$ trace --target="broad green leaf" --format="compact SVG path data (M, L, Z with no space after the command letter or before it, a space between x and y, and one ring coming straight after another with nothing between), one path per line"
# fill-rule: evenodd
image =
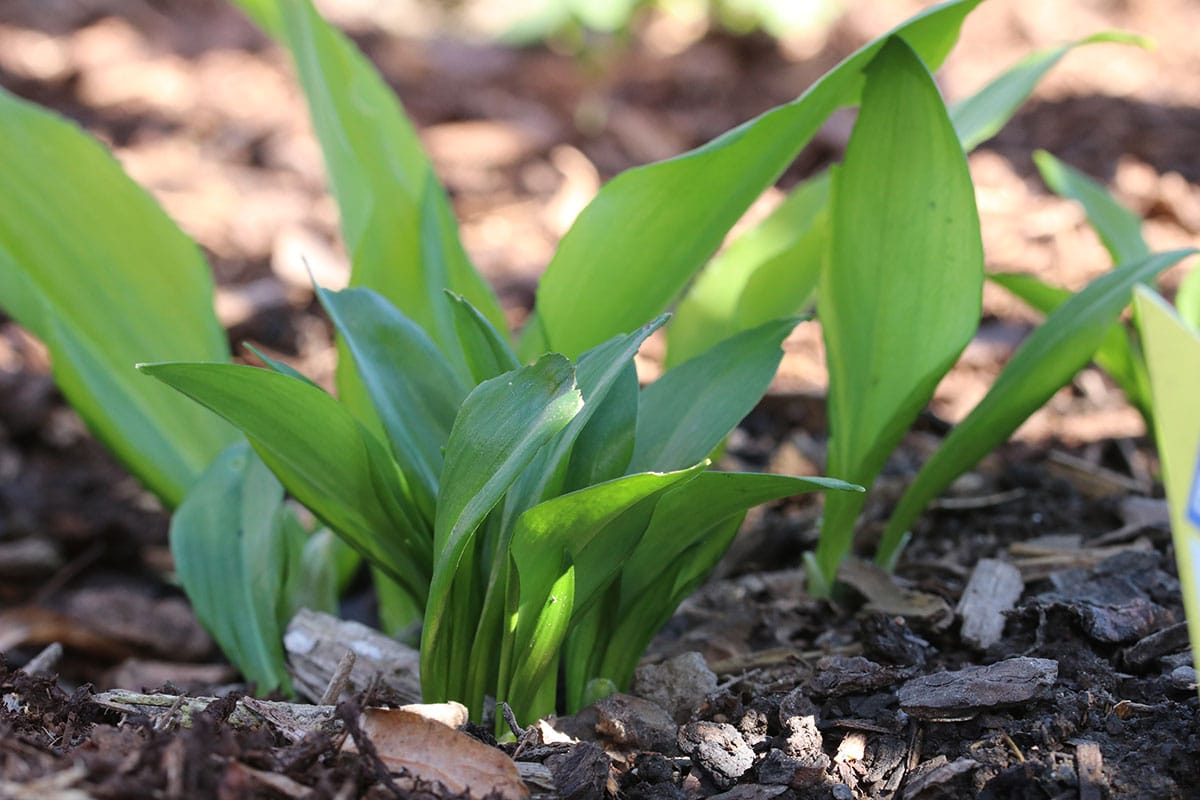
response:
M1089 362L1115 320L1129 303L1133 287L1197 251L1188 249L1155 254L1103 274L1052 313L1019 348L980 403L949 434L906 491L886 527L876 558L880 564L893 564L907 532L926 506L959 476L1010 436L1017 427Z
M460 295L449 293L454 325L465 361L467 372L475 385L521 366L521 363L508 341L483 314Z
M705 267L678 305L669 336L668 365L681 362L720 339L771 319L798 313L813 291L826 249L827 217L822 213L827 203L828 173L823 173L801 184L775 212L731 243ZM951 107L950 115L964 149L969 151L1000 130L1032 92L1043 75L1074 47L1090 43L1113 42L1147 45L1147 40L1120 32L1104 32L1061 46L1033 53L974 94Z
M1142 221L1140 217L1114 200L1104 187L1083 173L1070 167L1043 150L1034 153L1034 161L1048 187L1057 194L1074 200L1082 205L1092 226L1111 255L1115 264L1126 264L1143 258L1151 253L1141 234Z
M260 694L280 689L291 691L282 642L282 628L276 611L284 595L286 557L282 526L283 488L245 442L238 442L219 455L192 488L171 519L170 542L179 579L201 622L247 679L255 683Z
M1173 541L1193 652L1200 646L1200 489L1200 416L1195 398L1200 397L1200 332L1187 326L1161 297L1143 285L1135 288L1136 315L1149 369L1156 420L1156 437L1170 512Z
M387 635L395 637L405 634L410 634L414 625L420 622L423 610L405 589L385 572L376 567L372 567L371 572L372 581L378 606L378 612L381 628Z
M301 381L268 370L238 365L190 363L139 364L139 369L182 392L240 428L266 464L293 496L373 563L387 571L420 603L424 602L433 561L430 531L414 515L408 489L400 472L381 443L330 395Z
M1121 31L1104 31L1066 44L1037 51L1025 57L974 94L950 107L950 117L965 150L969 151L996 134L1029 97L1042 77L1060 61L1064 55L1079 46L1096 43L1118 43L1150 48L1153 44L1144 37Z
M427 518L432 519L443 458L442 453L457 411L468 390L449 367L446 359L426 333L379 294L362 286L332 293L318 287L317 295L354 359L359 374L391 445L391 451L410 483L418 507Z
M553 349L572 357L619 332L632 329L667 308L754 200L774 182L836 108L856 103L863 83L862 70L882 47L885 36L872 42L841 63L796 100L773 109L697 149L676 158L624 172L602 188L565 235L540 284L537 299L537 315ZM956 40L963 19L981 0L958 0L929 9L896 29L930 65L939 65Z
M130 470L169 505L175 505L218 453L237 438L232 428L167 389L137 375L132 365L140 361L178 357L221 361L230 357L224 334L212 311L212 278L198 249L174 224L148 194L129 179L106 150L72 124L0 89L0 256L0 307L48 346L58 387L95 433Z
M772 320L797 314L816 286L825 246L826 209L829 193L829 172L825 172L801 184L764 220L728 245L705 267L679 303L668 333L667 366L674 366L695 356L722 340L738 332Z
M811 491L835 490L826 499L843 491L861 492L863 488L831 478L809 478L748 473L708 472L666 493L656 507L646 531L623 568L620 577L619 608L605 628L608 638L592 648L602 655L603 668L588 678L610 678L620 687L628 686L633 670L653 635L669 618L681 600L678 580L694 587L715 566L747 510L763 503ZM684 555L699 546L709 556L701 563L688 561ZM720 547L703 548L714 536Z
M352 283L376 289L427 331L445 353L452 354L452 323L440 293L447 287L465 296L499 326L504 320L492 292L471 266L459 242L447 200L420 145L419 138L392 91L352 43L322 19L308 0L236 0L240 6L290 48L304 90L341 214L343 235L353 263Z
M1176 306L1181 320L1194 331L1200 332L1200 268L1193 267L1181 281L1175 299Z
M1094 357L1095 362L1118 384L1130 402L1150 424L1152 419L1147 378L1144 367L1135 353L1129 334L1123 323L1118 320L1110 327ZM1046 316L1071 298L1072 293L1068 290L1046 284L1032 275L1021 273L988 273L988 279L1006 289Z
M754 407L768 388L782 357L781 343L797 324L796 318L774 321L731 337L700 355L668 371L641 392L634 454L629 466L629 472L664 471L680 469L704 459Z
M306 537L299 558L299 562L289 575L286 592L290 605L288 620L302 607L331 614L337 614L341 580L339 561L344 559L346 551L352 555L355 564L361 563L357 554L328 528L322 527ZM292 514L289 524L300 525Z
M964 155L932 77L904 40L892 37L871 63L861 109L842 166L834 175L831 209L832 234L830 258L822 271L818 307L829 367L828 407L830 432L827 472L868 487L977 328L981 309L983 257L974 191ZM838 494L827 496L811 589L822 594L850 546L863 495Z
M492 564L486 580L486 588L472 652L489 654L511 646L511 642L501 640L504 610L511 588L509 584L510 540L518 518L542 501L559 496L566 487L578 440L597 420L605 425L601 433L614 433L616 440L600 443L590 437L584 440L585 449L579 453L584 458L596 457L597 461L575 470L592 472L611 470L613 478L622 474L632 448L632 436L636 420L638 386L632 359L645 339L667 320L664 315L630 335L617 337L587 352L580 358L576 376L584 407L542 449L509 489L496 519L496 534L483 557ZM478 658L472 664L468 700L475 704L495 682L494 671L501 668ZM617 408L620 415L629 410L631 417L616 420L622 428L612 432L607 408ZM609 401L615 386L617 393Z
M464 679L450 674L450 654L465 641L468 647L475 627L447 626L447 616L463 608L452 591L469 591L475 579L472 563L465 563L475 531L540 449L571 421L583 406L571 363L558 354L548 354L533 365L509 372L480 384L466 398L455 421L447 446L435 521L435 561L422 638L422 681L424 697L432 703L444 698L451 681Z

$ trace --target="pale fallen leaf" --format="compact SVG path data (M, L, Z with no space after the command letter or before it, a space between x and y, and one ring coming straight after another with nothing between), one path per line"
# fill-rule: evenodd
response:
M366 709L360 718L359 724L390 771L427 781L441 783L450 794L466 792L470 798L482 798L491 795L508 800L518 800L529 796L528 790L522 782L516 764L504 753L443 724L402 709ZM352 737L347 739L342 748L355 751Z

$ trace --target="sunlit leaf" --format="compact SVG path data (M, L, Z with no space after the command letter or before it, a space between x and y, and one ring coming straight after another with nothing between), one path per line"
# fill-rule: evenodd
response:
M869 487L940 381L978 328L983 278L983 254L973 186L963 152L931 75L912 49L900 38L891 38L870 65L861 109L842 166L834 175L831 209L832 234L830 258L822 271L818 309L829 364L829 474ZM862 495L838 493L827 496L819 544L810 571L811 589L823 594L851 544L855 522L865 500Z
M891 515L876 557L882 564L892 564L907 532L926 506L959 476L1010 436L1017 427L1090 361L1114 321L1130 301L1133 287L1197 251L1178 250L1155 254L1103 274L1052 313L1041 326L1030 335L1006 365L983 400L950 432L932 458L924 465Z
M862 71L883 45L886 35L861 48L794 101L775 108L695 150L672 159L622 173L602 188L564 237L538 288L537 317L553 349L572 357L619 332L631 330L667 308L758 195L777 179L835 109L856 103L864 81ZM896 29L930 65L940 64L955 42L963 19L981 0L959 0L934 7Z
M106 150L72 124L0 89L0 163L4 163L0 201L0 308L48 345L57 385L98 437L150 488L173 506L218 453L238 437L231 427L167 389L136 374L133 365L140 361L173 358L225 361L230 356L224 334L212 311L212 277L198 249L175 225L148 194L129 179Z

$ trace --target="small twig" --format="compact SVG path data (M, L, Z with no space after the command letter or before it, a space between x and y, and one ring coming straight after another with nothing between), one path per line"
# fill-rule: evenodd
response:
M321 698L318 705L335 705L345 688L356 661L356 654L351 650L347 650L339 661Z
M353 699L348 699L337 704L335 713L342 721L347 732L359 753L372 768L376 780L397 798L403 798L407 796L396 783L389 769L380 756L373 743L359 724L360 708Z
M524 729L518 723L514 713L510 707L506 702L501 702L501 712L504 720L515 737L519 740L524 733Z
M166 731L173 725L175 716L181 709L186 698L181 694L176 696L174 701L166 713L155 721L153 726L155 730L162 731Z

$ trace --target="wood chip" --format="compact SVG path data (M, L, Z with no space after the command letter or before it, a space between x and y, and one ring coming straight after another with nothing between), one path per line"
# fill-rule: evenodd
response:
M346 652L351 651L355 656L355 661L342 692L352 694L361 691L378 676L382 684L393 690L403 699L414 703L420 701L419 651L404 645L365 625L302 608L290 622L284 640L296 690L314 702L322 697Z
M898 693L901 710L919 719L943 721L960 721L972 718L983 710L1027 702L1037 697L1041 691L1056 682L1058 674L1058 662L1050 659L1017 657L986 666L974 666L951 672L941 672L912 679L901 687Z
M974 568L956 610L962 620L961 638L976 649L984 650L1001 639L1005 622L1005 612L1013 609L1021 595L1023 584L1020 572L1014 565L994 559L981 559Z
M1104 776L1101 751L1098 743L1087 741L1076 743L1076 769L1079 781L1079 800L1102 800L1107 794L1107 782Z
M916 800L924 796L945 796L944 785L963 775L973 771L979 767L979 763L970 758L961 758L949 763L945 756L939 756L918 766L906 781L902 795L903 800Z

